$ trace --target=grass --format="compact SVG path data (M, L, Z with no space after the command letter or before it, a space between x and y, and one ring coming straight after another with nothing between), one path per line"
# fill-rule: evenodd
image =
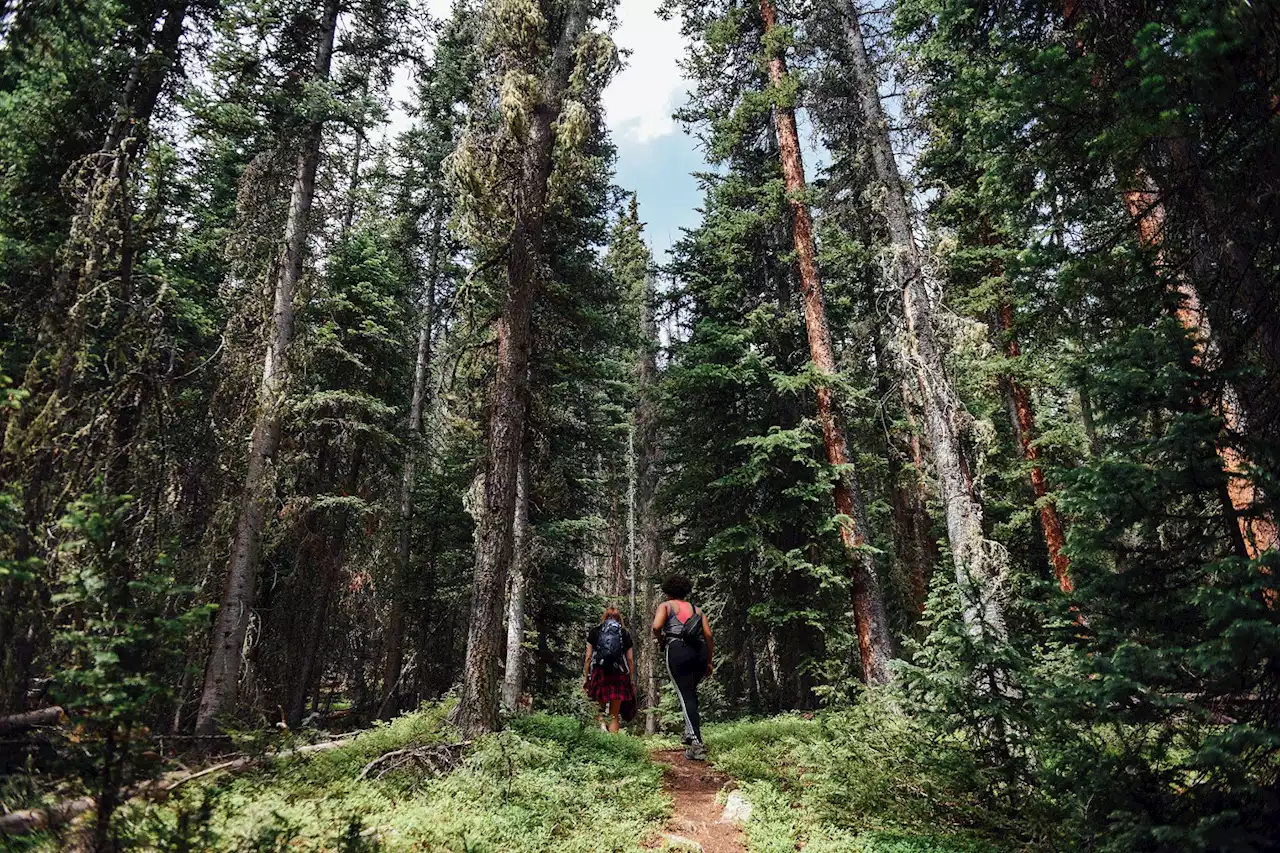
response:
M368 762L396 748L456 742L459 736L445 722L448 706L432 706L362 733L337 750L280 759L250 771L190 785L174 802L133 804L122 813L118 826L129 849L171 851L339 851L343 853L414 850L461 853L629 853L656 836L670 814L670 800L662 791L661 768L649 759L648 751L679 745L672 735L643 739L605 734L586 718L539 714L514 718L505 731L480 738L467 749L460 768L440 776L412 767L375 779L358 778ZM900 715L876 705L873 697L852 709L806 717L791 715L707 726L706 733L714 765L737 780L754 809L745 831L750 853L1003 853L992 839L999 833L984 816L973 773ZM59 850L58 838L22 841L23 850Z
M745 829L749 853L790 853L801 848L807 853L998 853L1004 848L968 826L967 793L950 788L927 763L912 759L913 749L928 750L927 743L913 743L914 734L895 714L862 707L808 717L793 715L707 726L706 735L714 766L738 780L743 793L754 809Z
M533 715L513 720L506 731L483 737L468 749L458 770L437 777L417 769L391 773L381 779L358 779L366 763L390 750L408 746L457 741L457 735L444 722L444 708L429 708L357 736L350 745L327 752L281 760L260 770L223 778L184 793L181 802L132 807L123 827L136 846L158 850L277 851L436 851L454 853L618 853L640 850L645 837L652 837L670 811L669 799L661 792L661 770L649 761L644 743L637 738L610 736L574 718Z

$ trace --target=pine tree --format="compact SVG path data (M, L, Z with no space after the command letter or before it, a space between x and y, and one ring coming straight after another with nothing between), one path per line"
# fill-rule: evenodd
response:
M430 66L421 71L414 106L416 125L401 142L401 156L407 163L399 205L408 223L409 244L421 244L426 259L402 468L400 479L395 571L392 581L379 716L386 719L394 712L403 672L407 590L412 541L412 521L424 411L429 402L429 379L442 325L437 306L446 289L442 285L452 255L456 253L456 240L445 226L453 212L442 166L461 135L456 108L466 103L471 93L471 79L477 70L471 5L459 2L441 31ZM418 247L411 245L405 249L411 257Z
M284 231L283 249L273 276L272 334L263 361L257 413L250 442L245 485L209 659L206 669L195 730L203 735L216 732L219 716L236 708L241 650L255 598L255 577L263 530L274 486L274 462L280 439L283 397L290 378L289 351L294 339L295 297L303 273L324 125L324 118L314 118L305 124L298 146L296 169ZM339 8L339 0L327 0L317 24L312 81L321 86L329 79Z
M502 640L504 601L510 569L517 475L528 410L528 377L533 311L546 260L544 248L553 189L551 184L557 153L572 154L576 133L585 134L583 104L566 97L578 72L574 65L596 58L589 51L581 59L574 54L595 10L577 0L564 8L537 9L498 4L485 9L492 22L487 50L501 72L501 127L491 133L475 125L455 156L454 172L472 199L473 210L486 207L500 211L498 223L472 224L473 233L484 234L484 248L495 253L483 263L505 262L506 280L496 327L498 352L486 434L487 450L482 505L478 508L476 558L466 659L455 721L464 731L490 731L498 726L497 660ZM518 188L508 209L494 198L488 171L498 169L497 151L515 153L517 167L509 177ZM548 55L541 41L543 28L550 28L547 42L555 44Z
M865 679L870 686L885 684L890 676L888 664L893 652L884 600L873 557L866 550L869 538L864 501L856 472L847 468L851 465L847 436L830 386L817 387L818 415L828 462L841 471L835 490L836 511L848 520L841 527L841 538L850 553L854 615ZM819 280L812 221L804 196L806 185L793 104L785 92L787 85L787 66L778 32L777 14L770 0L761 0L766 49L770 51L769 70L775 103L774 120L790 209L811 357L818 373L828 377L836 372L821 285Z

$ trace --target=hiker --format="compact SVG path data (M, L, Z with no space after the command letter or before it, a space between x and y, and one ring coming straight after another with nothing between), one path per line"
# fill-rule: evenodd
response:
M674 575L663 581L662 590L668 599L657 607L652 624L652 630L658 642L663 645L668 674L676 688L685 721L684 741L686 758L701 761L707 757L701 734L697 690L699 682L712 674L713 637L709 623L700 609L687 600L692 592L692 582L684 575Z
M600 704L602 714L607 713L609 720L607 729L611 734L619 731L625 706L629 706L633 717L635 704L634 671L634 643L629 631L624 627L622 615L616 606L610 604L604 611L599 624L590 629L587 635L587 645L584 667L585 688L589 698Z

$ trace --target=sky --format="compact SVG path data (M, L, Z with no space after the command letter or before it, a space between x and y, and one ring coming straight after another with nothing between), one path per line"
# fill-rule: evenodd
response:
M680 228L697 225L700 194L691 172L705 169L705 161L692 140L670 116L686 97L687 83L677 63L685 51L678 20L662 20L656 12L661 0L621 0L618 13L619 25L613 36L620 50L630 52L624 69L613 79L604 96L607 120L618 154L616 183L637 193L641 220L647 223L645 233L659 263L665 260L666 250L680 237Z

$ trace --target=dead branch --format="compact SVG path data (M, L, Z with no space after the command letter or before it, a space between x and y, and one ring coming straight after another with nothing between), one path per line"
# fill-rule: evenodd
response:
M455 770L461 761L461 752L473 742L467 740L456 743L404 748L387 752L367 764L359 775L358 779L368 779L371 775L375 779L380 779L389 773L411 767L416 767L435 775L441 774Z
M191 781L223 772L238 772L247 768L293 756L311 754L336 749L349 743L355 732L329 741L306 745L259 757L242 756L193 772L180 771L167 774L156 780L150 780L131 787L122 796L122 801L143 799L163 802L170 794ZM84 796L43 808L22 810L0 816L0 835L21 835L65 825L80 815L96 808L97 802L94 797Z

